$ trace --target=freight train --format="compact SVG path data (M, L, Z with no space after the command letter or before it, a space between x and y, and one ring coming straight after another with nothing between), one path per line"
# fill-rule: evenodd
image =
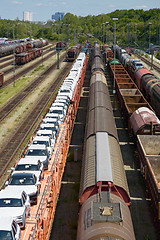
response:
M12 171L8 179L4 184L6 188L0 192L3 193L3 199L0 198L1 205L0 206L0 213L3 207L2 202L5 207L8 203L8 208L12 206L12 208L9 214L6 210L6 218L12 216L21 228L27 228L22 233L22 238L29 239L33 238L36 239L49 239L49 236L58 195L60 190L61 180L64 170L66 159L75 119L80 97L81 90L83 83L88 60L87 51L87 46L78 56L78 57L60 88L54 100L49 109L49 112L44 116L27 145ZM30 207L30 203L35 204L26 214L19 214L18 209L16 212L16 207L19 206L21 199L17 198L17 189L19 189L18 195L19 197L21 192L25 193L25 197L22 201L21 207L24 213L24 205ZM0 227L0 238L6 229L5 233L11 234L6 231L12 227L6 224L5 229ZM29 198L31 202L25 200ZM15 197L13 194L15 191Z
M27 48L39 48L44 46L48 44L48 40L45 40L41 38L41 39L32 40L28 39L24 39L24 41L20 40L11 41L5 42L6 43L0 45L0 57L11 54L13 54L13 53L14 48L16 53L21 53L25 51L27 46Z
M48 44L48 40L40 39L35 40L31 41L25 45L17 46L15 49L15 54L16 52L15 58L15 62L17 65L21 65L27 63L32 60L42 55L42 51L41 47L43 47L47 45Z
M148 69L143 68L139 68L135 69L132 63L135 61L125 50L116 45L116 54L118 58L129 73L136 83L138 87L143 94L146 98L149 101L159 117L160 117L160 79L154 76L153 72L152 74Z
M98 43L95 43L94 47L93 60L91 71L91 75L89 96L88 117L86 129L86 136L83 155L81 179L79 199L80 205L77 236L77 240L100 239L117 239L134 240L135 238L130 211L129 207L130 205L130 197L121 153L116 130L107 84L104 72L104 68L100 51L100 47Z
M138 88L122 65L119 63L115 63L115 67L114 69L113 60L109 64L112 78L115 70L115 85L119 103L122 109L124 115L128 123L130 133L132 132L135 138L137 145L138 163L140 167L142 175L144 176L146 187L147 197L151 199L151 203L154 214L154 219L159 226L160 222L160 184L159 186L160 178L160 167L159 163L160 157L160 121L149 104L147 102ZM141 71L149 72L145 69L140 69L134 74L140 74ZM150 81L151 85L154 82ZM129 56L126 57L129 58Z
M28 51L22 52L15 55L15 62L18 66L19 65L25 64L34 59L42 55L42 49L40 48L34 48Z

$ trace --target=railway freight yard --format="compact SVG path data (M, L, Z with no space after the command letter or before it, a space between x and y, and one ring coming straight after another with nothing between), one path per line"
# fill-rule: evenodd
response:
M11 42L0 46L0 189L0 240L20 239L27 240L35 239L40 240L73 240L96 240L100 239L109 240L160 240L160 188L159 184L160 168L159 164L160 153L160 70L158 61L149 61L135 49L108 42L106 36L106 41L97 39L92 42L88 40L74 45L64 41L50 41L42 38Z

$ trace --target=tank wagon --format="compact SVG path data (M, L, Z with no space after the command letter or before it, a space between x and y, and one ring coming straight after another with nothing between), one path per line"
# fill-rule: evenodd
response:
M46 39L38 39L34 40L26 39L20 39L22 40L18 40L5 42L5 43L6 44L0 45L0 57L11 54L13 54L13 50L15 49L15 53L19 54L20 53L26 52L28 48L39 48L47 45L48 44L48 40Z
M97 68L92 69L90 84L88 115L85 144L83 156L79 199L80 205L80 210L78 223L77 240L100 239L110 237L114 239L123 239L130 240L135 239L131 216L129 208L130 204L130 200L128 187L125 174L124 167L119 144L109 95L107 84L104 73L101 67L102 59L100 52L100 47L98 43L94 44L93 63L97 62L101 65Z
M146 98L151 104L156 112L159 118L160 116L160 79L156 78L151 72L144 68L142 69L138 69L138 70L134 72L135 80L137 85L142 92Z
M4 80L4 73L2 72L0 72L0 88L3 84Z
M39 47L42 47L48 44L48 40L41 39L37 39L29 42L25 45L17 46L15 50L16 54L15 59L16 64L19 65L27 63L32 60L42 55L42 49Z
M11 54L13 54L14 47L15 49L16 47L24 44L20 43L13 42L11 43L7 43L5 44L0 46L0 57Z
M127 53L122 53L122 49L118 46L116 46L116 54L118 58L129 73L132 78L133 78L141 92L143 93L146 98L151 104L153 108L156 112L157 116L160 117L160 79L154 76L155 75L148 70L144 68L142 68L135 70L132 67L132 62L134 59L126 52Z
M26 47L29 48L38 48L46 46L48 44L48 40L46 39L39 38L41 39L36 39L31 41L28 43L27 43Z
M27 41L30 41L30 39L21 39L19 40L10 41L6 41L2 44L0 44L0 57L7 55L12 54L14 49L15 49L16 52L16 48L19 53L21 48L22 50L23 48L27 43Z

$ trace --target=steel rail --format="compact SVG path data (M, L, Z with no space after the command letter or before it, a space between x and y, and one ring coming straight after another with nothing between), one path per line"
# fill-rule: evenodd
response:
M42 73L41 74L41 75L37 77L28 85L24 88L18 93L9 101L0 109L0 122L13 110L18 104L27 97L29 93L35 89L38 85L39 84L43 81L48 74L56 68L57 64L57 62L54 62L53 64ZM66 57L62 55L60 58L60 61L63 61L65 58Z
M137 53L134 54L138 57L144 62L151 67L152 66L156 71L160 73L160 67L156 66L158 65L153 64L148 60L139 54Z
M4 88L13 82L14 80L16 80L25 74L29 71L30 71L41 64L42 62L41 55L39 58L39 62L38 60L37 62L32 64L31 66L27 67L15 75L15 79L14 78L13 76L9 78L9 79L4 82L1 88L1 89ZM43 61L49 60L48 59L56 54L56 51L55 51L51 53L44 57L43 56ZM17 66L16 69L20 68L22 66ZM13 71L13 68L9 70L9 72ZM3 73L6 74L6 73L7 72ZM48 52L50 51L49 49ZM47 54L46 52L45 54Z
M34 126L38 119L42 114L51 98L55 94L63 80L63 79L68 73L73 63L68 63L65 67L61 72L56 79L47 89L31 111L30 112L13 134L8 141L2 148L0 151L0 177L1 177L7 168L7 167L17 152L20 146L24 141L31 130L33 126Z

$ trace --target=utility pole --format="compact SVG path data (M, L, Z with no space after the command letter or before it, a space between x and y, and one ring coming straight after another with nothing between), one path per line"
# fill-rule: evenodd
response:
M116 21L119 19L117 18L112 18L113 21L115 21L114 24L114 78L113 89L113 93L114 95L116 91L115 90L115 57L116 43Z
M150 50L151 38L151 27L152 23L150 21L149 24L149 48Z
M13 87L15 87L15 46L14 44L13 51ZM13 40L15 40L15 36L14 27L14 22L13 24Z

